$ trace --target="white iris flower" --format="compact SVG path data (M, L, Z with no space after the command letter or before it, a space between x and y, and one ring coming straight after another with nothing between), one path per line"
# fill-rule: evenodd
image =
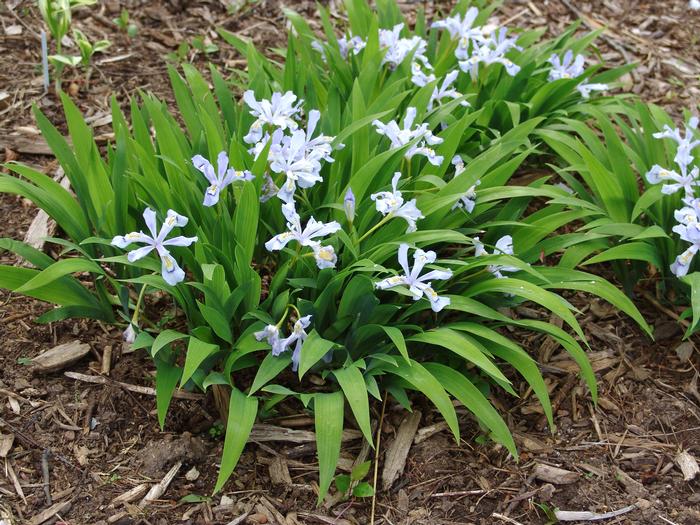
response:
M376 289L385 290L400 286L404 286L408 288L414 300L418 300L424 297L430 302L433 311L438 312L451 303L448 297L440 297L432 287L431 280L445 280L452 277L452 270L432 270L421 276L422 271L426 264L433 264L437 258L435 252L418 249L414 252L414 261L413 268L409 267L407 255L409 246L403 242L398 249L398 260L405 274L391 277L375 283Z

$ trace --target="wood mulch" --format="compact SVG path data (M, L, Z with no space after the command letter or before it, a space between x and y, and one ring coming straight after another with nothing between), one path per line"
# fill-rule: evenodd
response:
M222 493L210 499L222 446L221 429L213 399L175 399L164 432L158 428L153 395L153 365L141 352L123 353L119 331L96 323L75 320L39 326L32 321L49 307L36 301L0 291L0 523L127 524L367 524L371 518L369 500L336 501L316 509L317 473L313 442L313 419L296 405L281 405L277 414L258 425L234 475ZM543 365L554 405L556 431L551 432L529 388L513 376L520 398L511 398L495 390L491 397L511 424L521 455L517 464L503 448L490 442L464 408L458 407L463 441L457 446L434 409L417 398L413 417L389 401L381 424L380 487L386 456L399 471L390 487L378 493L375 515L376 524L545 524L554 510L588 512L577 523L603 513L613 512L606 524L700 524L700 476L686 482L682 468L700 456L699 356L693 341L682 344L679 325L641 295L636 303L656 329L655 343L607 304L576 295L569 298L581 311L579 319L591 343L590 356L599 381L600 400L596 407L567 355L545 338L513 332ZM239 66L241 57L216 37L215 26L245 34L263 48L282 44L285 24L279 1L108 0L78 15L75 24L92 38L108 38L114 44L97 62L88 85L76 73L65 85L102 140L109 141L109 99L113 94L123 108L138 89L151 91L171 104L165 55L176 52L181 42L201 36L220 48L209 56L191 50L185 59L203 70L209 60L224 68ZM539 27L554 35L577 16L590 28L607 27L599 43L601 56L611 63L640 62L630 81L631 90L679 115L683 108L697 108L700 76L699 14L686 10L686 1L631 1L508 0L497 18L513 27ZM44 95L38 65L38 13L32 1L7 0L0 8L0 160L19 160L52 174L58 167L38 135L30 110L35 103L63 130L58 100L52 93ZM89 344L89 353L64 373L36 374L29 360L54 346L76 340ZM22 239L37 211L27 201L0 194L0 236ZM344 444L340 471L347 471L355 460L374 457L351 430ZM132 40L110 23L125 6L140 30ZM314 2L287 3L314 23ZM100 385L82 380L100 375L109 355L109 373ZM524 317L541 317L539 310L521 307L514 314ZM0 265L18 262L10 254L0 252ZM373 406L375 423L380 420L381 406Z

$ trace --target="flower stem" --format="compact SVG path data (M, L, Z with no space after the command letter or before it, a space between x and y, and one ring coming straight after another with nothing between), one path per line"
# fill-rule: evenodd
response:
M361 242L375 231L380 227L389 221L393 217L393 213L389 213L389 214L385 216L373 227L366 232L357 240L357 245Z
M148 285L144 284L141 289L135 307L131 322L132 325L138 326L138 320L140 308Z

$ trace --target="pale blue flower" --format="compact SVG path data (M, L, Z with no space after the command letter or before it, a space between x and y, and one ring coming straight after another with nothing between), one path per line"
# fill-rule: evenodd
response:
M496 63L502 64L509 75L514 76L520 71L520 67L504 55L513 49L522 50L522 48L516 44L518 38L512 37L507 37L507 28L501 28L493 31L491 35L479 46L475 45L471 54L468 58L465 55L457 56L463 59L459 61L459 67L465 72L469 73L473 79L477 79L479 64L482 63L488 65Z
M552 66L548 77L549 81L554 81L562 79L572 79L581 76L584 72L584 65L585 59L582 55L578 55L574 58L573 52L569 49L561 59L557 54L553 54L548 61ZM610 88L607 84L599 83L579 83L577 89L583 98L589 98L592 91L604 91Z
M447 30L453 40L458 39L476 40L479 41L483 40L483 34L480 27L474 27L475 20L478 15L478 9L475 7L470 7L463 16L459 14L445 19L433 22L430 28Z
M400 34L405 24L401 23L396 25L391 29L379 29L379 45L381 50L385 51L381 64L388 64L391 69L395 69L398 65L402 63L409 54L413 53L413 59L428 64L428 60L425 54L427 50L427 41L417 35L410 38L402 38Z
M654 165L646 174L647 180L652 184L656 184L662 182L666 183L661 188L662 194L673 194L682 189L685 191L685 197L691 197L694 195L695 190L700 184L698 178L700 171L698 167L694 167L689 174L679 174L674 171L665 169L658 165Z
M308 335L306 330L310 325L312 315L308 315L301 318L295 322L292 333L286 338L281 341L282 346L285 348L291 347L292 343L295 346L292 354L292 369L295 373L298 369L300 362L302 346Z
M493 255L513 255L514 253L512 237L509 234L500 238L496 243ZM497 278L506 278L501 272L515 272L519 271L519 268L511 266L501 265L489 265L486 269ZM475 249L475 256L479 257L482 256L489 255L480 241L478 237L474 237L473 242Z
M328 245L324 246L317 242L311 245L316 263L319 269L334 268L337 262L337 257L332 245Z
M291 136L285 136L275 147L270 149L270 168L273 172L284 174L287 178L278 191L277 195L283 202L287 203L292 201L297 188L309 188L324 179L320 176L321 165L318 158L307 155L306 141L306 132L297 129ZM278 130L275 134L282 132Z
M416 231L416 221L425 218L416 205L415 198L405 203L401 192L397 188L398 182L401 176L401 172L396 172L392 179L392 192L384 191L370 195L371 200L375 201L377 211L386 216L399 217L405 219L408 225L406 233Z
M700 145L700 141L695 138L698 126L698 117L694 116L690 118L685 127L685 135L682 134L679 128L672 129L669 125L664 125L663 130L653 135L656 138L669 138L673 140L677 143L677 151L674 160L682 170L686 169L692 162L694 158L691 154L692 150Z
M451 303L448 297L440 297L432 287L431 280L445 280L452 277L452 270L433 270L421 276L422 271L426 264L433 264L437 258L435 252L416 249L414 253L414 263L413 268L409 267L407 255L409 246L403 242L398 249L398 261L405 274L391 277L375 283L375 288L385 290L400 286L407 286L414 300L424 297L430 302L433 311L438 312Z
M583 74L584 70L584 65L585 59L583 55L578 55L574 58L573 50L568 50L561 59L556 53L551 55L548 61L552 66L549 72L548 79L549 81L553 81L563 79L571 79L576 78Z
M196 155L192 157L192 162L196 169L202 172L210 184L205 193L203 204L205 206L214 206L219 200L220 192L227 186L236 181L249 181L254 179L254 175L248 170L236 170L228 167L229 160L225 151L218 153L216 173L210 162L201 155Z
M255 338L259 341L265 340L271 347L273 356L278 356L286 349L281 346L281 339L279 329L276 325L268 324L263 330L254 333Z
M462 208L468 213L472 213L475 207L476 201L476 187L482 182L479 180L477 180L474 185L470 186L467 191L462 194L459 199L452 208L452 210Z
M431 164L438 165L442 164L443 157L438 155L429 146L441 144L443 139L432 134L428 127L428 123L417 124L414 128L414 123L417 112L415 107L408 107L401 128L394 119L385 124L378 120L373 120L372 125L376 127L376 132L387 137L390 141L393 149L400 148L406 145L414 139L421 138L419 142L408 149L405 154L406 159L410 159L416 155L422 155L426 156Z
M366 47L366 41L358 36L349 36L343 35L342 37L337 39L338 46L340 55L343 59L347 59L350 54L357 55ZM323 61L326 62L327 60L325 49L323 44L314 40L311 44L312 48L321 54Z
M415 85L419 87L423 87L432 82L436 80L435 76L432 72L428 74L425 73L420 63L416 61L414 61L411 66L411 82ZM431 71L432 66L427 68Z
M259 142L263 135L263 128L265 125L283 130L289 129L293 131L297 129L298 125L295 118L299 113L301 105L304 101L297 101L297 97L293 92L289 91L283 94L278 92L273 93L270 100L264 99L256 100L253 90L248 90L243 94L243 99L250 109L250 114L256 118L244 140L247 144L253 144Z
M197 241L197 237L188 237L178 236L166 240L167 235L176 227L184 227L189 219L169 209L159 232L157 231L156 214L152 209L148 208L143 213L144 220L151 235L144 234L142 231L129 233L123 236L115 236L110 244L123 249L133 243L142 243L146 246L128 252L127 257L130 262L134 262L144 257L154 250L158 253L162 263L162 275L167 284L174 285L184 280L185 273L179 266L166 247L171 246L188 246Z
M452 87L459 74L459 70L453 70L446 75L442 83L434 88L433 92L427 106L428 111L432 111L435 104L436 105L442 105L444 99L457 99L462 97L463 95L457 91ZM465 107L470 106L469 102L464 100L459 103Z
M673 274L680 278L687 275L691 264L694 257L700 249L700 226L697 221L697 216L695 222L687 224L678 224L672 230L679 235L682 240L691 243L691 246L689 247L675 259L670 268Z
M302 227L299 214L295 211L295 203L292 201L282 206L282 211L287 220L287 225L288 231L276 235L264 244L268 251L277 251L282 250L290 241L297 241L303 246L310 247L313 249L317 264L320 269L334 266L336 259L331 247L321 247L316 239L330 235L341 229L340 223L333 221L328 223L318 222L312 216L303 229Z
M255 333L254 335L258 341L266 340L271 347L271 352L273 356L278 356L287 351L294 345L294 349L292 355L292 369L295 373L299 367L302 346L308 335L306 330L310 325L312 315L307 315L296 321L293 327L292 332L288 337L282 338L279 329L276 325L269 324L261 331Z

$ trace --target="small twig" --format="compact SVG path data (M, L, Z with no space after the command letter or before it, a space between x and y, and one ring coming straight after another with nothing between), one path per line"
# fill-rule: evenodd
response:
M458 497L472 495L482 495L487 493L488 491L481 489L476 490L472 490L458 491L435 493L429 496L431 498L448 497Z
M43 487L45 495L46 503L49 507L53 504L50 490L50 480L49 463L50 451L47 447L42 454L41 464L43 480Z
M512 525L523 525L523 524L507 516L498 513L494 513L491 516L492 518L496 518L501 520Z
M382 428L388 394L385 392L384 400L383 400L381 413L376 435L376 446L374 458L373 486L374 488L372 498L370 525L374 525L375 521L375 510L376 502L378 470Z
M663 313L669 316L678 322L686 328L690 327L690 322L684 319L681 319L677 313L670 309L664 306L651 294L647 291L642 291L640 294L656 308Z
M72 379L85 382L97 384L118 386L126 390L144 395L155 396L157 391L152 388L120 382L103 376L98 376L88 375L69 371L64 373L65 376ZM182 399L193 400L200 400L205 397L200 394L185 391L177 389L173 394L173 397Z
M15 314L5 317L0 320L1 321L3 325L7 325L15 321L23 319L33 314L32 313L31 311L27 311L29 312L24 312Z

